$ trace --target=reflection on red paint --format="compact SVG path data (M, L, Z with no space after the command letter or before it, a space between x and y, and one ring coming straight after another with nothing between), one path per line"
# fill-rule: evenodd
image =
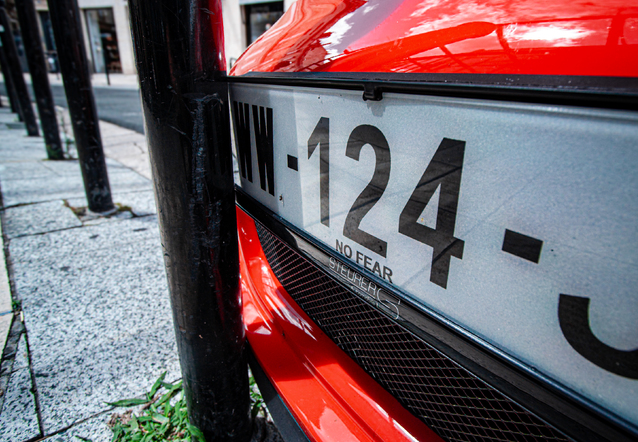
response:
M259 362L298 423L311 440L368 441L443 442L429 428L405 409L324 334L292 300L277 280L269 267L258 239L254 221L238 208L237 213L240 250L241 287L243 302L243 316L247 337Z
M562 0L550 6L540 1L454 0L406 0L399 4L385 0L298 0L276 25L245 52L230 74L241 75L251 71L262 72L302 72L307 71L350 72L453 73L638 76L638 7L627 8L625 0L600 0L578 3Z
M213 66L215 71L226 72L226 63L224 50L225 46L222 17L222 7L221 2L214 0L210 0L199 6L200 12L208 17L208 21L200 20L196 20L193 24L194 28L193 30L194 34L193 43L195 47L193 52L196 58L195 63L204 71L210 70ZM205 50L212 44L217 44L217 49L210 51ZM203 26L210 26L211 30L204 32L199 29ZM217 56L217 59L210 59L211 55ZM212 35L212 41L209 39Z

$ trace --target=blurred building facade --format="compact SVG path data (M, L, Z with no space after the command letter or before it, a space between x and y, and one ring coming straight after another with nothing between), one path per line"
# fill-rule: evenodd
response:
M226 50L227 66L230 68L234 62L245 49L276 22L284 14L296 0L271 1L255 0L222 0Z
M107 68L109 73L135 74L135 68L127 0L78 0L81 16L85 45L91 68L93 73L104 73ZM296 0L279 0L275 1L259 0L222 0L225 35L227 64L229 68L244 50L264 32L271 27L292 4ZM46 0L35 0L42 36L50 71L57 72L57 54Z

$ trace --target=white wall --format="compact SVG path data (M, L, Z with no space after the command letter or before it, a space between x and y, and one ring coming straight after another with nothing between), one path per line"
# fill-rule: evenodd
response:
M244 8L239 5L239 0L222 0L224 27L226 58L228 71L231 67L231 59L236 60L243 52L247 48L246 33L246 18L244 12ZM289 8L296 0L283 0L285 13Z
M114 17L115 22L122 69L124 74L135 74L136 70L134 58L133 48L128 9L128 3L122 0L117 2L113 9Z
M243 8L240 7L238 0L222 0L222 9L224 25L225 51L227 67L228 72L231 67L231 59L236 60L246 48L246 42L245 19L243 16Z

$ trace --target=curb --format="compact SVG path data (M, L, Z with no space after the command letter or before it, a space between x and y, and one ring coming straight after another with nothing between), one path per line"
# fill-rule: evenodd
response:
M0 349L4 349L6 344L13 317L13 312L11 291L9 281L6 260L4 250L4 242L1 222L0 225L0 307L0 340L1 344Z

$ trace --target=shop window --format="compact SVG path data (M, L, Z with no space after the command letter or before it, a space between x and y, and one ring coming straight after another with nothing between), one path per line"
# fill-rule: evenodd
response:
M52 25L49 13L48 11L38 11L46 53L45 56L49 72L55 73L59 73L59 68L55 43Z
M91 50L93 70L97 73L104 73L108 67L108 72L122 72L116 31L112 8L104 8L100 9L85 9L86 22Z

